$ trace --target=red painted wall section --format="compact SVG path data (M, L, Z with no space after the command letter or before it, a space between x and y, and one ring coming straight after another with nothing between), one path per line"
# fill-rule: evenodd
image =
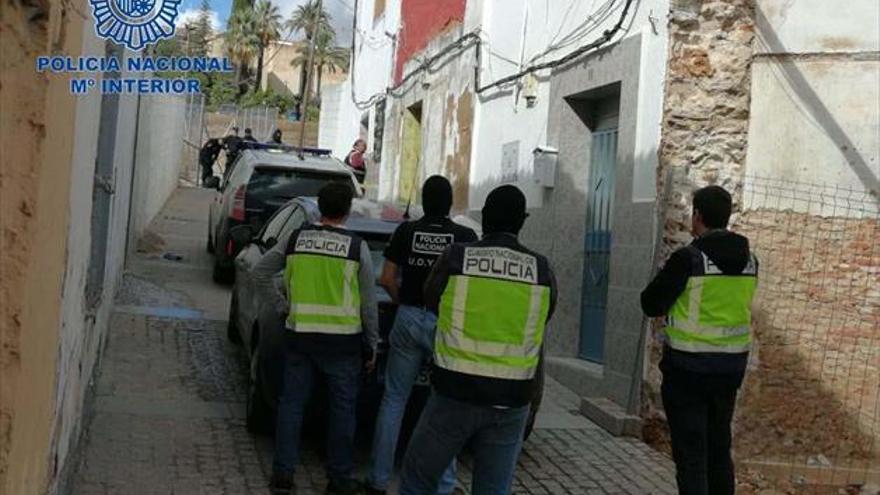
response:
M415 54L427 46L432 39L452 25L462 22L465 14L466 0L402 0L401 11L402 28L398 42L395 67L395 81L399 83L403 76L403 68L405 63Z

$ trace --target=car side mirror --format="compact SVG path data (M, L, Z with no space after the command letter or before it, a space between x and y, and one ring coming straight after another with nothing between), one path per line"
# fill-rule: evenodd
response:
M251 225L238 225L229 230L229 236L236 248L242 248L252 242L254 234L253 233L254 231Z

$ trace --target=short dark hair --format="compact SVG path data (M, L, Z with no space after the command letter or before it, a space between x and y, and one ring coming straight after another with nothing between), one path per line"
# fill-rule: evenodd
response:
M693 195L693 208L700 213L705 226L709 228L726 228L732 211L732 199L730 194L721 186L713 185L696 190Z
M518 234L527 218L526 205L526 198L519 188L513 185L502 185L491 191L488 196L482 209L482 225L484 234L499 232Z
M335 219L344 217L349 214L354 193L352 186L341 182L331 182L321 188L318 194L318 204L319 210L322 216L328 218Z
M438 175L433 175L426 180L422 188L422 204L425 214L431 216L448 216L453 202L453 192L451 184L445 177Z

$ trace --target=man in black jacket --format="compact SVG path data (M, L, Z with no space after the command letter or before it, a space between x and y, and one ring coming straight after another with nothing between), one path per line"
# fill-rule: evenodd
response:
M433 392L420 418L405 457L399 495L429 495L435 493L442 474L454 457L468 444L474 454L472 494L509 494L532 399L539 392L536 378L546 323L552 315L556 301L555 277L546 257L519 244L518 235L527 217L525 196L516 186L504 185L491 191L482 210L483 239L477 242L453 244L440 256L425 283L425 305L438 316L434 353Z
M732 208L731 194L719 186L710 186L695 191L693 198L692 232L696 238L691 244L674 252L661 270L641 294L642 310L649 317L666 316L663 355L660 365L663 376L661 392L670 432L680 495L733 495L735 490L734 466L731 457L731 425L737 393L744 377L751 340L750 307L757 283L757 261L750 251L748 238L726 230Z
M408 399L424 363L430 361L433 351L437 316L426 309L422 289L432 267L443 252L452 244L477 241L477 234L471 229L455 223L448 218L453 201L453 191L450 182L442 176L436 175L428 178L422 188L422 201L424 217L416 221L405 222L396 229L384 254L385 261L380 282L399 306L389 338L389 350L386 367L385 389L377 417L372 449L371 466L367 489L367 494L385 494L391 481L398 438ZM453 462L445 473L436 493L442 495L452 493L456 483L455 466Z

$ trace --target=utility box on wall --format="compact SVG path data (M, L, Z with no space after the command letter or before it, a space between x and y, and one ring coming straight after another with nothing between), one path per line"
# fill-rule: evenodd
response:
M533 165L535 182L539 185L546 188L555 188L555 183L558 156L558 150L554 148L546 146L539 146L533 150Z

